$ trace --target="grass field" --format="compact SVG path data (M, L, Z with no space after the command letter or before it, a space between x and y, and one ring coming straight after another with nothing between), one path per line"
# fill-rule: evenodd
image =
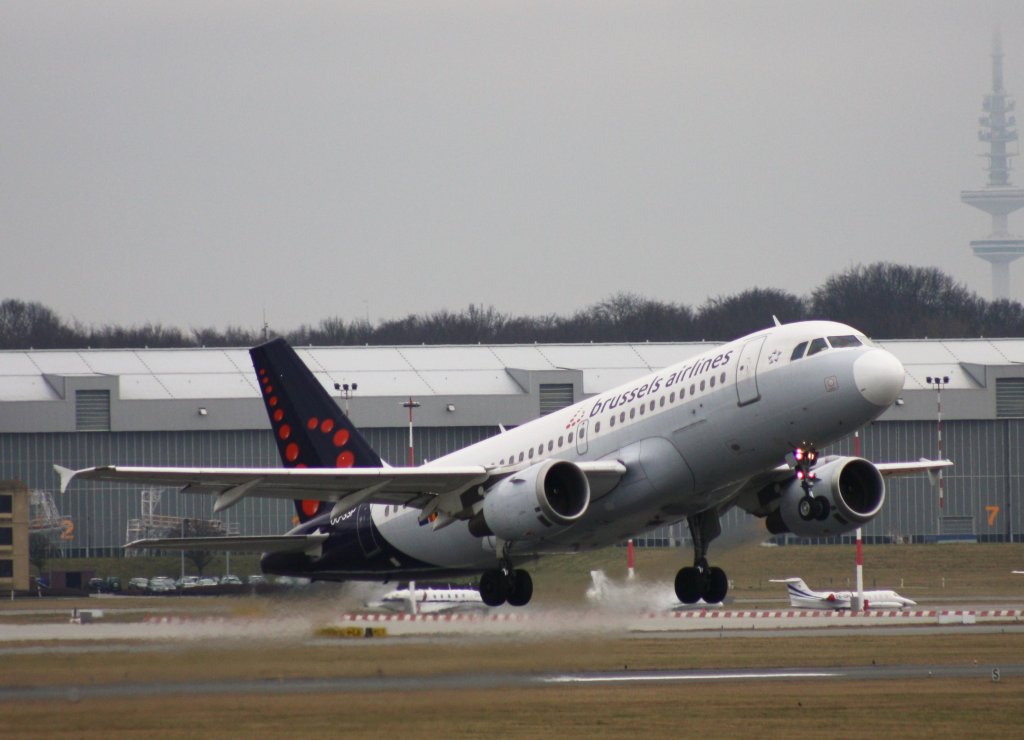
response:
M1008 544L878 545L864 546L865 588L892 587L912 598L941 599L982 595L1005 596L1024 595L1024 576L1013 576L1011 570L1024 570L1024 543ZM841 589L854 588L854 546L803 546L761 547L762 532L751 532L752 540L734 544L713 543L710 562L725 569L731 582L730 595L733 599L779 599L785 590L768 580L800 575L812 588ZM589 570L602 569L612 578L624 578L626 570L626 548L609 548L599 551L545 558L526 567L533 575L537 603L580 601L590 582ZM180 564L177 558L137 558L51 560L53 569L90 569L101 575L120 575L125 582L134 575L179 574ZM637 548L635 569L642 580L672 583L677 569L692 562L692 551L687 548ZM232 558L232 570L237 573L259 572L255 558ZM224 563L221 559L206 569L208 573L223 573Z
M311 736L378 737L409 734L421 737L618 737L638 733L658 737L702 735L712 737L870 736L941 737L1018 736L1024 723L1024 679L950 679L768 682L762 681L470 689L456 692L431 689L432 678L445 675L533 674L566 671L924 664L987 666L1024 662L1024 632L981 633L968 628L948 635L878 634L749 637L715 633L702 638L664 639L569 633L555 637L444 638L430 641L395 639L322 642L276 636L271 629L259 639L185 640L168 649L166 645L101 652L15 652L0 656L0 686L87 686L258 679L406 676L422 679L422 690L387 693L376 691L265 695L166 696L114 699L0 702L0 735L19 737L256 737ZM975 597L1024 601L1024 578L1009 571L1024 568L1024 545L866 546L866 586L891 586L924 603ZM853 579L853 547L763 547L750 543L720 548L712 560L730 573L732 597L744 603L781 604L785 592L769 578L800 575L813 586L843 588ZM0 630L22 612L31 620L55 618L34 613L42 606L102 603L110 620L122 606L260 617L292 612L337 614L344 596L328 586L273 597L110 599L0 601ZM602 568L614 579L625 574L625 550L619 549L544 560L533 567L536 607L583 604L590 569ZM676 569L690 558L689 550L638 550L637 577L670 587ZM140 613L124 612L124 621L142 619Z

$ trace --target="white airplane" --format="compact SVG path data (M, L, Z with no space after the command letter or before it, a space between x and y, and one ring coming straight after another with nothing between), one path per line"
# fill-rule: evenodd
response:
M850 609L857 592L853 591L813 591L801 578L771 579L772 583L786 583L791 605L795 607L817 609ZM864 590L863 595L864 601L863 608L900 609L917 605L915 601L901 596L893 590Z
M367 602L366 606L372 609L382 609L410 614L425 614L449 612L485 611L489 608L483 603L479 591L473 588L457 587L436 588L432 587L418 588L412 580L405 588L395 589L384 594L379 599Z
M720 533L720 515L736 505L765 521L770 532L814 536L838 535L872 520L883 506L886 476L934 470L952 464L946 460L875 464L857 457L816 458L813 448L832 444L882 414L902 392L905 371L899 361L855 329L835 322L814 321L774 326L717 347L415 468L386 466L299 357L282 339L249 350L284 468L97 467L74 471L57 466L63 492L73 480L181 486L184 492L212 495L216 513L249 496L294 499L299 524L283 536L146 539L126 545L134 548L260 550L263 572L325 580L397 580L477 575L484 604L524 606L533 594L532 578L522 566L548 554L602 548L647 531L686 519L694 546L693 564L682 568L675 578L675 593L683 603L722 602L729 585L724 571L707 563L708 546Z

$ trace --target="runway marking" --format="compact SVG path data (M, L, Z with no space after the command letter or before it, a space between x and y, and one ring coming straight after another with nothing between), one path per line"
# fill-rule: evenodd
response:
M750 679L754 680L775 679L790 679L829 678L843 676L841 672L781 672L777 673L745 673L703 674L673 674L601 676L574 676L570 675L547 677L540 680L546 683L600 683L638 681L685 681Z

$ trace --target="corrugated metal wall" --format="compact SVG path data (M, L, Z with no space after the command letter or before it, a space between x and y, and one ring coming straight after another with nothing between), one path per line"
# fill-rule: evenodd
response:
M51 467L55 462L75 469L99 464L201 466L276 466L278 462L273 439L267 431L228 431L220 432L16 434L0 435L0 478L22 480L31 488L53 492L63 515L74 521L74 538L64 543L66 554L119 552L124 542L129 519L141 516L140 487L79 483L66 495L57 495L58 479ZM867 541L897 540L928 541L953 533L986 541L1024 541L1024 457L1021 452L1024 419L1002 419L994 421L957 421L944 424L945 454L957 464L945 474L945 506L940 511L938 490L924 476L890 479L884 512L863 530ZM862 430L861 455L879 462L937 457L936 424L925 422L878 422ZM238 526L243 534L275 534L286 529L293 513L289 502L247 499L219 517ZM416 462L437 457L497 433L494 427L414 428ZM157 514L212 519L212 499L164 489ZM363 429L369 441L385 459L401 465L407 460L408 429ZM685 522L637 538L638 544L667 545L679 543L687 533ZM734 509L722 522L725 533L751 528L751 517ZM852 437L824 452L853 455Z

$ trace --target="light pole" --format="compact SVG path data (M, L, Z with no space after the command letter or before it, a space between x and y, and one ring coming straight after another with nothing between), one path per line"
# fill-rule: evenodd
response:
M942 388L950 382L950 376L926 376L926 382L936 390L937 406L937 443L938 459L943 460L942 414L941 397ZM939 525L937 536L941 536L941 527L942 517L944 513L944 480L942 468L938 468L938 475L939 501Z
M358 388L358 383L339 383L335 382L334 385L335 390L340 392L343 403L343 410L346 417L350 416L349 402L353 394Z
M411 396L407 402L403 402L401 405L408 409L409 439L408 437L408 465L413 468L414 465L413 427L413 409L421 405L418 401L414 401Z

